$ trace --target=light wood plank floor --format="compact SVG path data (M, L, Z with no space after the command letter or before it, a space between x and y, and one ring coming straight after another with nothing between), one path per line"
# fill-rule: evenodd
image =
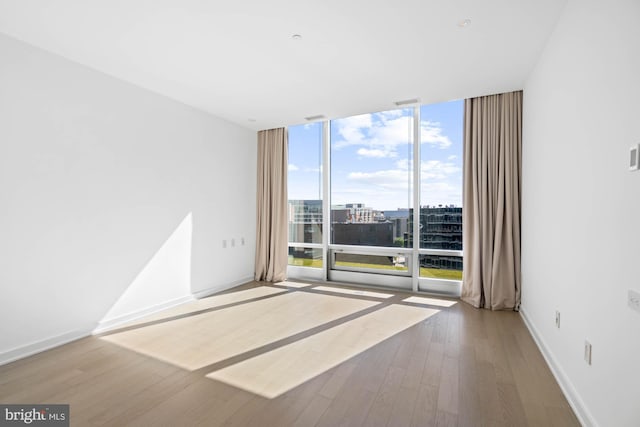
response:
M249 283L241 287L145 318L99 336L91 337L0 367L0 403L70 403L71 425L148 426L347 426L580 426L517 312L480 311L458 301L400 292L301 284L271 286Z

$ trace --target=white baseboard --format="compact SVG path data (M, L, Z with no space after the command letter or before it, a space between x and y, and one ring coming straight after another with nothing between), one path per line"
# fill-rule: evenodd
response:
M585 427L598 427L598 425L590 412L587 408L574 386L562 368L558 363L539 333L531 321L527 316L525 310L521 307L520 315L541 352L551 371L563 392L579 421Z
M253 277L247 277L223 285L209 288L194 292L191 294L149 307L139 311L105 321L99 323L97 327L91 333L98 334L118 327L124 324L155 313L196 299L200 299L208 296L234 287L252 281Z
M91 332L94 334L99 334L106 331L117 328L127 323L138 319L173 307L179 305L217 293L234 287L252 281L254 277L247 277L223 285L194 292L191 294L149 307L139 311L105 321L99 323L97 327Z
M234 287L254 280L253 276L249 276L220 286L213 287L195 292L191 295L187 295L122 316L88 326L59 335L45 339L10 350L0 352L0 366L74 341L89 336L101 333L114 328L131 321L193 300L202 298Z
M213 294L227 290L240 285L245 284L254 280L254 276L248 276L226 284L218 286L211 287L200 291L193 292L193 296L197 299L204 298Z
M42 340L0 353L0 366L17 360L22 359L47 350L60 346L85 337L90 336L93 326L89 326L84 328L75 330L59 335Z
M190 295L186 295L181 297L168 301L125 315L99 322L96 328L91 333L95 335L118 327L124 324L169 308L195 300L194 296Z

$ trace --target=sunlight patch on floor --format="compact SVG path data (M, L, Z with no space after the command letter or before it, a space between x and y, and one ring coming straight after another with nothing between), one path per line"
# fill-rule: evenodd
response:
M413 296L408 298L403 299L403 303L404 302L429 305L443 307L450 307L456 304L458 302L444 299L433 298Z
M148 356L167 362L187 370L195 370L247 352L378 304L375 302L343 297L299 292L292 292L217 310L144 326L100 337L101 339Z
M285 287L290 288L301 288L311 286L310 284L306 283L284 281L282 282L273 283L272 285Z
M188 302L148 316L143 317L119 326L119 328L151 322L197 312L212 308L240 302L257 298L284 293L287 291L264 286L211 296Z
M376 292L369 291L363 290L357 290L345 288L338 287L322 286L317 286L311 289L322 291L340 293L359 296L363 296L379 298L389 298L394 296L393 294Z
M400 332L418 323L439 312L439 310L401 305L390 305L379 310L274 350L208 374L208 378L220 381L267 398L274 398L315 377Z

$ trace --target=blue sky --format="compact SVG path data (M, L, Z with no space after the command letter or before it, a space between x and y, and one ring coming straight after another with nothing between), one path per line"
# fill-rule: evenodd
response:
M332 204L363 203L377 210L391 210L412 207L411 175L412 155L412 109L402 109L354 116L331 121L331 160ZM444 103L421 106L421 205L462 205L462 164L463 100ZM289 127L289 199L320 199L322 193L320 180L321 160L321 123Z

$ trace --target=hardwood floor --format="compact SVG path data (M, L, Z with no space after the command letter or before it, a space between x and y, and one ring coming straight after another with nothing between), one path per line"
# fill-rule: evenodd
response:
M393 291L369 291L292 283L290 287L250 284L160 313L98 336L86 338L0 367L0 403L70 403L71 425L156 426L344 426L580 426L517 312L480 311L457 301Z

